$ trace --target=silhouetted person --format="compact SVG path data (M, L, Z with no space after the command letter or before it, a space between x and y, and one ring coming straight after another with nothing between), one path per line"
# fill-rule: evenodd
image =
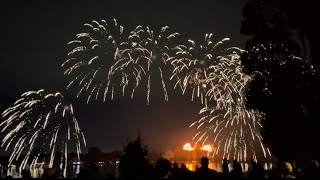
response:
M257 164L254 159L251 159L251 164L249 169L247 173L248 173L248 177L250 178L254 178L255 179L259 177L257 177L258 175Z
M156 177L163 178L168 178L170 176L171 164L169 160L165 159L159 159L155 164L155 173Z
M257 177L260 178L264 178L265 176L265 171L261 162L257 161L256 165L257 163L257 171L256 169L257 173Z
M318 161L314 160L312 160L308 162L307 166L304 171L305 173L304 172L305 177L320 177L320 170Z
M224 157L222 165L223 175L225 176L229 174L229 161L225 158Z
M56 174L57 178L64 178L63 171L63 170L59 168L58 170L57 168L57 173Z
M298 178L302 177L302 171L300 167L300 165L298 165L298 163L294 160L295 161L291 161L291 162L293 169L293 173L295 174L296 178Z
M244 174L242 170L241 164L236 160L234 160L233 163L233 169L230 173L231 176L233 177L240 178L244 177Z
M180 170L180 177L189 177L193 176L194 172L189 170L184 163L183 165L182 163Z
M178 178L180 175L180 168L178 167L178 163L176 162L175 161L171 170L171 174L170 177L173 178Z
M255 160L253 159L251 159L251 171L256 172L257 170L257 164Z
M155 175L155 170L154 166L150 163L149 165L148 163L148 169L146 173L146 177L148 178L149 177L154 177Z
M44 169L44 175L43 173L42 178L46 179L50 178L48 179L53 178L57 178L57 176L55 172L55 169L53 168L48 168Z
M77 174L77 178L84 179L85 179L89 178L90 174L89 175L89 170L87 169L81 169L78 175Z
M30 170L24 169L23 169L21 173L22 178L32 178L31 175L31 174Z
M201 167L197 169L196 168L195 175L198 177L217 177L218 175L217 171L208 168L209 163L209 159L205 157L202 157L201 160Z

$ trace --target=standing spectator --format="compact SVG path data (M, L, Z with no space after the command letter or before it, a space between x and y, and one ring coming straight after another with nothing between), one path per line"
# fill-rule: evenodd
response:
M32 178L31 175L31 174L30 170L26 169L23 169L21 173L22 178L23 178L27 179Z
M171 170L171 176L169 177L174 178L178 178L180 175L180 168L178 167L178 163L176 162L175 161Z
M231 176L233 177L240 178L244 178L245 176L245 175L242 170L241 164L236 160L233 160L233 169L230 173Z
M193 171L191 171L188 169L187 168L185 164L182 164L180 170L181 171L180 176L183 177L189 177L193 176Z
M215 177L219 176L217 172L218 171L216 171L212 169L208 168L209 163L209 159L205 157L202 157L201 160L201 167L197 169L196 168L195 175L198 177Z
M304 171L305 173L304 172L305 177L320 177L320 170L318 161L314 160L311 160L307 165L307 166Z
M170 176L171 164L169 160L165 159L159 159L155 164L155 171L156 177L163 178L168 178Z
M227 176L229 173L229 159L228 161L225 157L223 160L222 167L223 173L221 173L225 176Z

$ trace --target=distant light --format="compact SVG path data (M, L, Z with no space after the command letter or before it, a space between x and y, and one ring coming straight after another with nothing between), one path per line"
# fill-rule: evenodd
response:
M194 150L194 146L193 148L190 143L186 143L183 147L183 150L188 151L193 151Z
M208 86L206 84L202 84L202 88L206 88Z
M66 106L68 105L64 106L64 108L66 111L70 111L70 106Z
M103 162L98 162L99 167L100 166L104 166L106 164Z
M213 151L213 147L210 145L205 145L201 147L201 150L211 152Z
M75 162L72 163L75 165L80 165L82 163L79 161Z
M158 57L157 56L153 54L152 57L153 61L154 60Z

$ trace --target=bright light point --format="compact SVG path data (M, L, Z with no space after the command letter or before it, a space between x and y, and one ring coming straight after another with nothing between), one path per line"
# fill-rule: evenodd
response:
M64 108L66 111L70 111L70 106L64 106Z
M121 59L123 55L121 54L123 53L116 53L116 57L117 59Z
M201 150L211 152L213 151L213 147L210 145L205 145L201 147Z
M190 143L186 143L183 147L183 150L188 151L193 151L194 150L194 146L193 148Z
M132 47L136 47L137 45L137 43L133 42L132 45Z
M202 88L206 88L208 86L206 84L202 84Z
M158 57L156 55L152 55L152 59L154 60Z

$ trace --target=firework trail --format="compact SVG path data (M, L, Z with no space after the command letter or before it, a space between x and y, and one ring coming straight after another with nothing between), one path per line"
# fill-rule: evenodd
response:
M230 159L231 157L240 161L247 161L248 156L252 155L251 158L256 159L259 153L258 149L262 151L264 158L272 157L270 151L262 142L262 138L260 134L260 128L263 126L259 123L263 115L254 111L249 111L240 106L236 106L235 109L230 109L226 112L225 110L218 110L214 108L205 107L198 112L203 116L199 120L191 124L190 127L194 127L198 131L193 138L194 144L202 143L202 146L209 141L213 143L215 148L212 154L213 159L218 155L222 155L222 159L225 158ZM231 110L234 114L229 113Z
M59 160L61 169L64 169L64 175L66 172L68 150L76 150L79 160L80 158L81 149L86 146L84 135L79 126L74 114L73 106L67 101L61 93L49 94L42 89L37 91L29 91L22 94L20 99L15 102L13 106L5 110L2 114L3 119L5 119L0 125L1 131L4 135L2 140L1 147L5 147L5 151L12 147L13 151L9 159L9 165L23 156L23 160L20 166L20 170L32 161L29 167L33 167L43 155L50 155L49 160L49 167L52 167L58 150L63 155ZM34 151L38 149L38 153Z
M87 32L80 33L76 35L76 39L68 43L72 50L68 54L68 58L62 65L62 67L68 67L64 74L69 75L74 77L72 81L68 84L67 89L72 85L78 85L80 88L77 97L84 91L88 92L87 104L93 96L96 100L101 95L105 101L108 95L113 99L115 88L120 86L121 78L114 76L115 72L111 69L120 57L119 48L121 44L126 38L123 32L123 26L119 25L115 19L110 22L103 20L100 21L91 21L93 22L84 24L84 27Z
M212 34L206 34L203 42L198 43L190 39L186 45L179 45L175 47L176 54L174 58L171 62L174 68L172 72L171 80L175 80L175 89L178 85L181 89L183 94L185 94L188 88L192 90L191 99L193 101L195 95L200 98L202 104L207 104L208 100L214 102L219 106L225 106L235 101L231 95L238 93L239 89L243 88L243 80L245 80L240 72L240 57L238 53L244 51L236 47L229 47L225 48L225 42L229 41L229 38L225 38L217 42L215 42Z
M139 76L141 81L143 79L145 82L146 80L147 92L146 96L148 105L150 100L151 88L152 80L154 76L158 76L160 78L164 99L168 102L168 87L167 82L169 81L169 77L168 73L170 69L170 67L167 62L168 61L173 58L172 56L172 50L177 44L177 38L179 35L179 33L170 31L168 26L162 27L158 32L151 29L147 26L146 27L138 25L131 33L128 38L127 48L121 48L121 53L130 57L130 59L135 59L131 62L132 66L137 66L139 70L135 70L138 72L144 72L139 74L144 77ZM137 87L141 84L137 83Z

